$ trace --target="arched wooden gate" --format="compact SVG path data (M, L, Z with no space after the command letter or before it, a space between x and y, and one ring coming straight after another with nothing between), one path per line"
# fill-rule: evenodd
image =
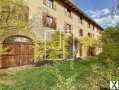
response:
M3 55L2 54L1 63L1 68L5 68L12 67L21 66L31 64L33 64L33 49L32 40L30 38L22 36L13 36L11 37L10 37L6 39L5 40L3 44L3 48L7 48L7 54Z

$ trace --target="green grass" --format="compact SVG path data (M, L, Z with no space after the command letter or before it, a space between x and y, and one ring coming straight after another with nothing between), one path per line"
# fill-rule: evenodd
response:
M81 81L79 80L84 80L84 79L89 76L88 75L90 72L90 65L98 64L96 60L84 60L80 61L66 61L62 64L59 63L51 65L38 67L33 67L33 68L29 70L25 70L19 71L14 74L1 75L0 78L0 90L52 90L53 87L56 86L57 79L56 70L58 70L58 71L63 77L68 78L76 74L77 75L76 78L76 82Z

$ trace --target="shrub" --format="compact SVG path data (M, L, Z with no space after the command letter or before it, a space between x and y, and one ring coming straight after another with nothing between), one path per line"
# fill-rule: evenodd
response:
M109 28L106 30L105 31L102 35L102 41L103 45L102 43L103 52L99 55L100 60L101 60L106 63L107 62L108 64L109 60L108 62L109 59L111 63L112 62L116 63L119 57L119 28L115 27L116 28Z
M34 56L35 62L39 62L43 60L44 54L45 53L44 50L44 43L39 41L35 41L34 44Z
M72 57L73 53L72 49L73 51L73 40L72 36L64 35L65 34L58 31L54 33L51 35L51 41L49 43L50 49L49 47L47 51L48 57L48 58L53 59L64 59Z

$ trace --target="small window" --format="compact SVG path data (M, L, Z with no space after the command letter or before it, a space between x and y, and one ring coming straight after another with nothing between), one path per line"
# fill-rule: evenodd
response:
M92 27L91 26L90 22L89 24L88 22L88 28Z
M95 30L95 26L93 24L93 30Z
M54 0L43 0L43 4L46 5L50 8L54 8Z
M72 11L66 8L65 9L65 15L69 17L72 17L71 12Z
M88 37L91 37L91 33L88 33Z
M79 23L83 24L83 18L81 17L79 17Z
M83 37L83 30L81 28L79 33L81 37L82 35Z
M44 15L43 18L43 25L46 27L52 28L56 29L56 22L55 18L52 17L48 15Z
M53 17L47 16L46 19L47 22L50 26L53 22Z
M88 33L88 36L93 38L94 36L94 34L90 33Z
M71 32L72 26L69 24L65 24L65 28L64 26L66 32L69 32L67 31Z

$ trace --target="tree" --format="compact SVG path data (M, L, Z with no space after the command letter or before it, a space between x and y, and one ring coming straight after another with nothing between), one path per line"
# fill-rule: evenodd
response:
M118 66L119 58L119 28L117 27L112 27L108 28L103 32L102 37L102 45L103 51L99 56L99 60L101 63L101 69L103 70L99 71L102 73L102 77L104 81L103 81L100 83L104 82L108 85L109 80L112 79L110 80L114 80L118 79L119 74L118 69L119 71L119 64Z
M103 51L100 55L101 60L104 60L106 63L106 59L108 62L108 60L112 60L110 62L118 63L117 62L117 61L119 58L119 28L117 27L112 28L111 26L111 28L107 28L103 34L102 35L102 40L103 46L102 44Z

